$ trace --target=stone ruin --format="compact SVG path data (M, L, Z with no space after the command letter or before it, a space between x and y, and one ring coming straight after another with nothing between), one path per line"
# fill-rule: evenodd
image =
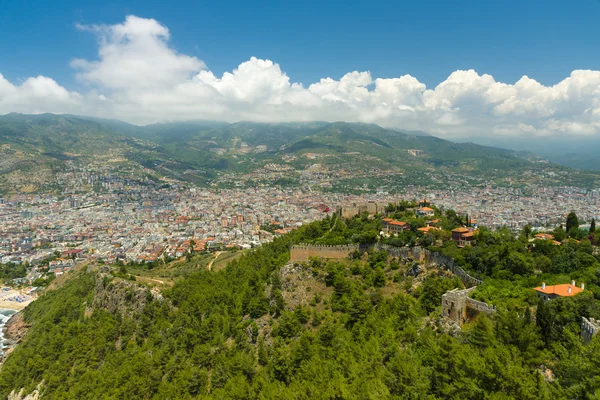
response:
M581 327L581 339L586 343L591 340L593 336L597 335L600 331L600 320L596 320L593 318L586 319L588 318L583 317Z
M359 250L359 245L341 245L337 246L333 245L319 245L301 244L292 246L290 253L290 262L306 261L313 257L317 257L327 259L344 259L349 257L351 253Z
M495 306L489 305L487 303L475 300L470 298L469 295L476 287L473 287L463 290L454 289L447 292L442 296L442 317L450 319L459 324L459 325L464 323L471 319L476 315L481 312L488 314L492 314L496 312Z

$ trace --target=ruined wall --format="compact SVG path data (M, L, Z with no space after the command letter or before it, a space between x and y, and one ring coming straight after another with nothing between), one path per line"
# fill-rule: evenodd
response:
M476 288L474 287L462 290L454 289L447 292L442 296L442 317L448 318L460 324L465 322L478 313L483 312L487 314L491 314L496 312L496 307L480 301L469 298L469 294Z
M424 263L428 266L435 265L450 271L462 279L464 283L467 287L471 287L481 285L482 281L470 275L462 268L454 263L452 259L420 247L395 247L378 243L373 247L378 251L386 251L389 256L396 257L402 259L411 259L419 262ZM294 262L299 261L305 261L312 257L316 257L330 259L345 259L353 252L358 250L362 253L368 250L365 246L351 245L335 246L319 245L301 244L299 245L294 245L291 250L290 261Z
M308 245L305 244L301 245L294 245L291 250L290 255L290 261L292 262L305 261L312 257L315 257L329 259L344 259L349 257L352 252L359 250L358 245L326 246L328 245Z
M496 312L496 307L488 304L471 298L467 298L466 307L470 309L474 310L478 312L484 312L488 314L492 314L492 313Z
M426 262L426 250L419 247L412 247L414 248L406 247L395 247L383 244L377 244L373 247L378 251L386 251L389 256L396 257L402 259L407 259L409 258L421 262Z
M385 250L388 254L394 257L405 258L411 258L420 262L424 262L427 266L436 265L450 271L461 279L467 287L479 286L483 283L482 280L476 278L470 275L461 267L455 264L451 258L442 255L438 253L427 250L420 247L415 247L411 248L407 247L402 248L378 244L375 247L376 250L381 251Z
M593 336L598 334L600 331L600 320L596 320L593 318L588 319L583 316L581 327L581 337L584 342L589 342Z
M462 290L455 289L451 290L442 295L442 317L448 318L460 324L461 324L467 320L467 306L468 294L476 288L470 288Z

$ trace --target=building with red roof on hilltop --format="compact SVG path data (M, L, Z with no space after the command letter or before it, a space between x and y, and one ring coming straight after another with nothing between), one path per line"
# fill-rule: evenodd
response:
M546 285L544 281L540 287L533 288L537 293L539 298L546 300L550 300L559 297L567 297L574 296L584 291L584 285L582 282L581 287L577 287L574 280L569 284Z
M429 207L421 207L416 212L418 216L434 216L435 212L435 210Z
M405 222L401 221L397 221L387 218L383 220L382 219L382 224L383 232L387 234L396 234L401 232L405 230L409 230L410 226Z

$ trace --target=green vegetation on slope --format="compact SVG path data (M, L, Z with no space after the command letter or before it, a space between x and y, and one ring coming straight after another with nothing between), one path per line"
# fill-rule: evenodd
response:
M381 252L371 251L368 257L325 263L315 259L304 265L287 264L291 243L318 243L343 237L349 242L370 241L369 232L379 227L379 221L362 216L343 221L331 218L304 226L272 243L245 254L220 271L196 271L163 292L164 300L150 293L137 295L115 277L81 272L57 290L48 292L25 310L25 322L32 324L26 339L9 356L0 372L0 392L3 397L15 389L29 393L42 382L42 398L103 399L113 398L318 399L456 398L467 399L496 398L539 399L583 398L600 394L600 337L584 345L579 338L578 317L597 311L596 287L582 295L541 304L537 319L533 319L530 295L515 298L512 304L499 294L513 279L540 280L521 264L541 255L518 250L526 242L506 232L486 233L472 250L446 247L441 251L453 253L459 263L490 278L490 298L502 306L492 320L482 314L454 335L439 320L441 294L463 283L436 268L416 277L407 272L409 267ZM598 267L596 259L589 265L572 265L567 273L585 275L591 287L596 284L589 269ZM130 308L112 313L105 303L111 298L127 299ZM552 265L562 266L559 253L548 255ZM442 216L444 224L453 225L451 214ZM486 289L482 286L480 296L486 296ZM575 247L576 254L586 251Z
M590 188L598 182L598 173L571 170L545 162L535 155L466 143L456 143L430 136L416 135L383 128L372 124L323 122L274 124L240 122L231 124L215 122L184 122L155 124L139 127L116 121L66 115L30 115L11 114L0 117L0 170L0 177L12 171L27 172L45 170L46 174L37 174L48 180L67 165L105 165L152 170L152 175L208 185L224 174L236 174L231 180L238 183L241 176L261 170L266 164L284 164L292 169L305 170L316 164L326 167L324 173L335 176L333 190L350 190L344 181L356 178L370 185L397 187L410 183L443 186L451 182L486 184L492 181L498 185L522 185L533 183L564 186L567 176L571 185ZM0 180L0 191L12 187ZM408 150L421 150L417 156L409 154Z

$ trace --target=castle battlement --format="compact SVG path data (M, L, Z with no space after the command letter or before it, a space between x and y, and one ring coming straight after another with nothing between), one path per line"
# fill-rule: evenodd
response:
M299 261L305 261L312 257L315 257L329 259L344 259L349 257L351 253L352 253L360 249L358 245L322 245L301 244L292 246L290 254L290 261L294 262Z

